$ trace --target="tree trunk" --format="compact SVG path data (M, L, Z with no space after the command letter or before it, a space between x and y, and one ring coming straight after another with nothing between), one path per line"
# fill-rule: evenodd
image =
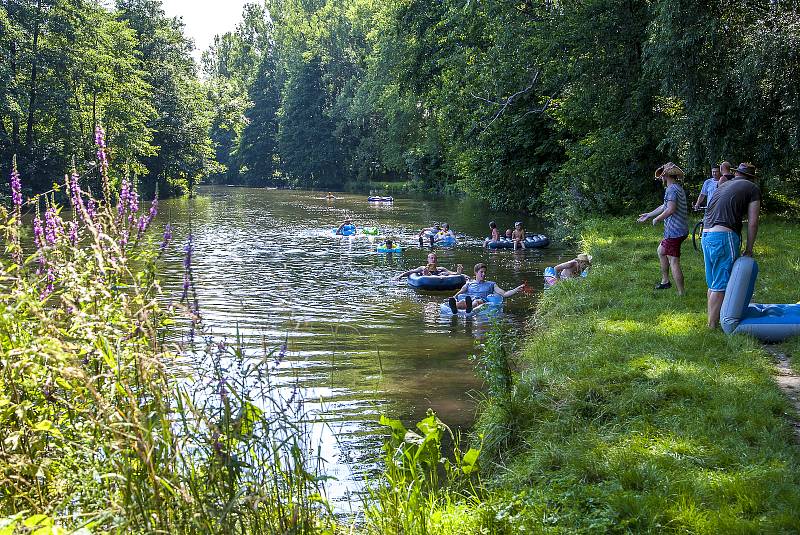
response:
M41 15L41 0L37 0L37 9L35 18L33 34L31 74L29 99L28 120L26 134L26 147L28 151L33 151L33 139L34 117L37 84L38 60L38 44Z

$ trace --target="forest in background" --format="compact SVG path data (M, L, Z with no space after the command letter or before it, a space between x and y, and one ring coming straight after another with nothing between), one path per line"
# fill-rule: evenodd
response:
M4 0L0 14L0 159L4 173L14 153L19 155L21 172L43 190L70 167L73 156L86 177L93 161L93 123L105 125L112 160L137 179L140 189L180 194L200 182L327 189L365 190L385 187L439 193L467 193L502 208L521 209L563 220L576 220L588 213L617 214L653 197L658 187L649 178L657 165L671 159L685 168L692 188L707 176L712 161L754 162L772 203L785 202L799 192L800 100L800 20L797 1L686 2L630 0L547 1L413 0L273 0L247 5L236 31L220 35L203 55L200 77L191 59L191 42L184 36L181 21L164 16L159 0L118 0L112 8L79 0Z

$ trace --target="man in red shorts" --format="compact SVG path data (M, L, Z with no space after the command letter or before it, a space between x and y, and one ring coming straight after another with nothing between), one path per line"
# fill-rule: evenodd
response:
M687 202L685 192L679 182L685 174L676 164L670 162L656 169L655 178L660 179L665 188L664 203L650 212L642 214L638 217L638 222L643 223L651 218L653 225L664 220L664 237L657 250L660 263L661 277L661 282L654 288L658 290L671 288L669 277L671 271L678 295L684 295L684 279L680 264L680 251L682 243L688 236L688 221Z

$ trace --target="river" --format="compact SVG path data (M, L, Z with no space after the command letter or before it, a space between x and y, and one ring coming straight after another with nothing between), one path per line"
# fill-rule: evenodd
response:
M460 262L468 274L477 261L488 264L487 278L507 290L526 281L534 291L519 294L507 300L502 318L521 330L543 284L542 271L568 253L554 245L535 251L485 250L481 244L493 219L501 230L512 227L515 220L522 220L528 232L547 232L539 220L491 210L479 202L460 199L398 199L392 204L369 204L364 195L338 193L333 201L320 192L219 187L201 188L196 197L163 201L156 225L170 223L175 227L173 244L167 251L159 270L167 299L180 295L183 281L183 247L191 230L194 248L192 265L199 306L205 327L216 340L233 341L238 332L247 348L277 348L286 343L286 355L270 378L276 385L298 385L307 406L325 421L316 438L327 463L326 472L338 481L328 485L329 497L341 507L362 484L365 472L375 468L382 440L376 431L381 413L402 420L408 428L424 416L429 407L454 430L466 430L472 423L481 388L469 356L480 350L481 336L490 325L485 319L440 317L439 306L447 294L422 294L391 278L400 272L424 264L428 248L417 245L416 234L422 226L445 221L465 239L455 248L436 248L440 265L452 269ZM359 226L373 226L400 239L406 248L402 254L377 254L375 243L364 237L336 237L331 232L347 216Z

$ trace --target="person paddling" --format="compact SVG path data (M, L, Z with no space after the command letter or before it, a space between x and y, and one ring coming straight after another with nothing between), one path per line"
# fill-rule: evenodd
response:
M446 276L453 275L458 275L462 274L463 268L462 264L457 264L456 271L454 272L442 267L438 266L436 253L431 252L427 257L427 264L407 271L400 274L393 278L393 280L399 280L412 274L423 275L427 276L432 275L442 275Z

